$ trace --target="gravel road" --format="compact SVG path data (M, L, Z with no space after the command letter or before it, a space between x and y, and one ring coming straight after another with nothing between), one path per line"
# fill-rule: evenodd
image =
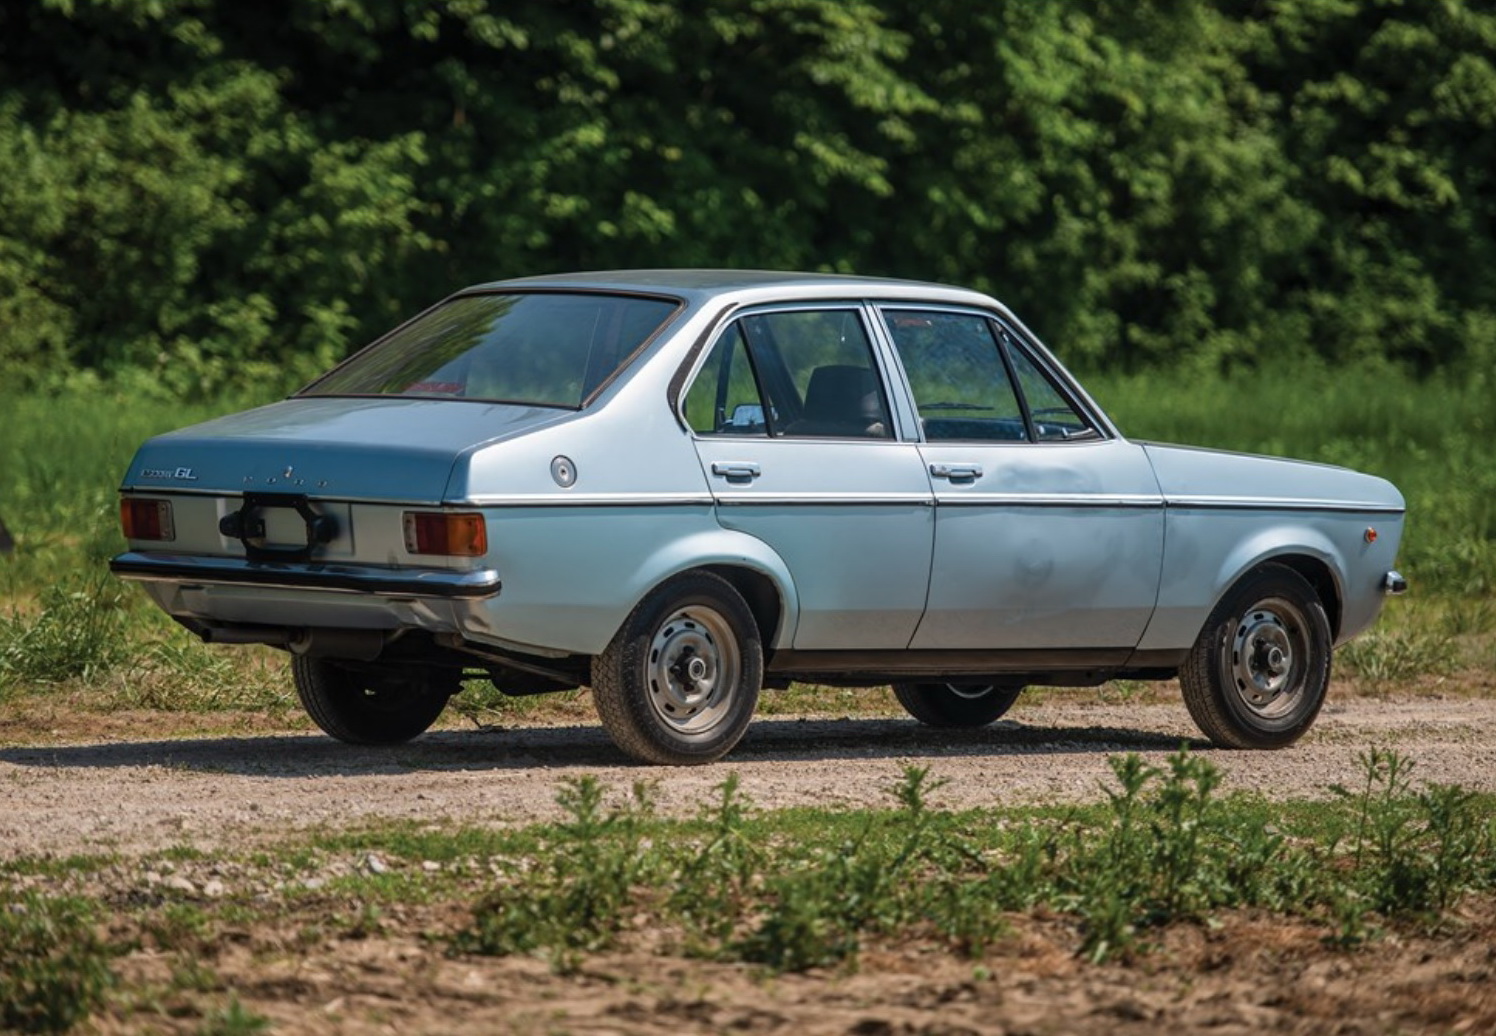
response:
M890 805L887 790L907 764L926 766L948 782L933 798L952 808L1097 799L1109 774L1108 755L1135 751L1157 762L1186 740L1223 770L1225 789L1252 789L1274 797L1322 797L1331 783L1356 779L1358 753L1373 745L1395 748L1415 760L1414 778L1496 792L1496 699L1356 698L1330 702L1308 739L1287 751L1221 752L1200 741L1181 704L1107 704L1055 694L1035 704L1019 703L1010 719L976 732L936 732L905 719L762 717L733 754L716 765L688 769L631 766L595 725L435 731L404 747L376 750L347 747L320 736L305 734L0 747L0 858L29 854L151 850L179 844L203 848L242 846L307 827L352 825L384 818L459 820L484 824L517 824L556 815L555 790L564 778L592 773L619 796L640 778L657 781L659 808L669 814L689 814L714 797L713 787L735 770L747 795L761 807Z

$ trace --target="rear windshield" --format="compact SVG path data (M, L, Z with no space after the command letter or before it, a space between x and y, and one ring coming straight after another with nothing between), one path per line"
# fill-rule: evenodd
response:
M595 293L469 294L444 303L367 348L304 389L301 396L365 395L452 398L578 408L662 326L679 305L674 300Z

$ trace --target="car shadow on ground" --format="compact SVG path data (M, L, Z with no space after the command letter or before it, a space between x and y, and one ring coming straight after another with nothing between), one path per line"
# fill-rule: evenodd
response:
M279 778L392 775L423 771L498 771L536 768L571 769L638 766L616 748L599 726L557 726L433 731L408 744L388 747L349 746L320 735L225 737L77 745L0 748L0 762L36 768L168 768L210 773ZM769 717L756 720L739 746L718 765L747 767L781 762L885 759L910 762L956 757L1103 755L1133 752L1209 749L1208 742L1173 734L1095 726L1053 727L1003 721L978 730L932 730L911 720L871 718L815 719Z

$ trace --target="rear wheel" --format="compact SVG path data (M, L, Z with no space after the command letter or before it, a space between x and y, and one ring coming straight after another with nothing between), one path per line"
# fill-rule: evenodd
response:
M452 694L461 687L458 673L418 668L354 668L331 660L292 655L292 673L298 695L308 714L325 733L345 743L361 745L387 745L407 742L427 730L440 715Z
M962 685L946 683L894 683L893 690L896 698L909 714L924 725L940 728L975 728L990 724L1008 712L1023 691L1024 687L998 684L976 685Z
M1279 564L1265 564L1248 574L1226 595L1207 621L1179 674L1183 697L1193 719L1204 734L1221 747L1261 749L1285 747L1308 731L1323 705L1330 677L1332 636L1323 604L1311 585L1296 572Z
M742 597L727 581L709 572L685 573L661 586L635 608L607 648L593 660L592 691L601 722L619 748L639 761L660 764L701 764L719 759L737 744L755 711L763 675L761 638L753 616Z

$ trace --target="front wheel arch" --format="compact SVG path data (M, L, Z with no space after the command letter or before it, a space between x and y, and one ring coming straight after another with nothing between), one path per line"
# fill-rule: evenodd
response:
M1281 565L1299 574L1315 591L1326 614L1331 633L1332 641L1339 642L1343 609L1340 584L1330 566L1320 559L1305 555L1284 555L1268 559L1269 563Z
M1218 585L1225 588L1211 605L1211 614L1220 607L1221 603L1241 583L1264 565L1278 565L1295 572L1313 588L1329 622L1332 640L1338 644L1343 617L1343 592L1342 581L1327 543L1317 548L1305 544L1282 543L1275 546L1259 544L1262 549L1245 552L1217 573Z

